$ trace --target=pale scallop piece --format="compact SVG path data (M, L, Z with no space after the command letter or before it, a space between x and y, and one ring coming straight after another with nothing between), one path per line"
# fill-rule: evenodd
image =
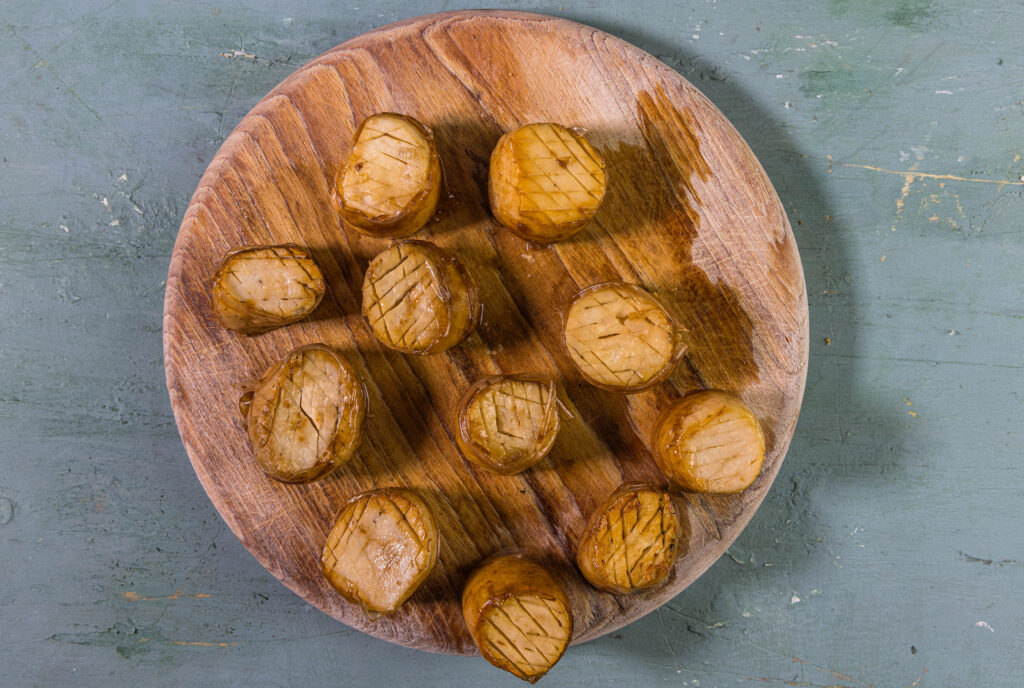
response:
M581 134L555 123L536 123L525 125L502 136L492 153L489 175L489 199L492 211L499 221L524 240L547 243L566 239L577 233L591 221L603 200L606 187L605 162Z
M345 599L362 606L370 615L391 614L410 597L429 575L438 560L440 537L434 518L426 504L410 490L399 488L384 488L359 494L344 505L328 535L321 558L322 569L329 582Z
M661 413L655 427L652 450L657 464L669 480L684 489L700 492L727 494L739 492L747 488L759 475L764 460L765 448L764 436L757 418L738 397L719 391L703 391L688 395L672 404Z
M366 404L364 387L350 364L339 354L327 346L318 344L295 349L268 371L252 391L245 393L240 403L246 422L246 430L252 444L255 460L270 477L286 482L309 482L323 477L350 459L361 439Z
M619 487L600 508L592 514L577 551L577 564L584 577L597 588L619 594L628 594L651 588L666 580L678 556L677 543L681 529L678 509L669 494L645 484L631 483Z
M683 349L678 329L665 307L650 293L638 286L624 283L608 283L593 286L578 293L569 306L564 321L564 342L570 358L589 382L606 390L629 393L643 390L666 378L672 371Z
M464 588L462 600L463 613L470 633L482 655L488 662L530 683L538 681L563 655L572 637L573 621L568 599L560 585L547 570L522 554L494 555L471 573Z
M213 278L212 303L215 316L224 327L247 334L254 334L298 321L312 313L321 301L326 289L326 283L321 270L309 252L293 244L242 247L226 254Z
M460 404L458 415L457 445L466 458L498 473L511 474L525 470L542 460L553 447L559 428L559 418L554 380L538 376L517 375L499 375L483 379L469 389Z
M454 346L476 327L480 308L475 284L463 267L452 255L430 243L422 241L406 240L395 244L375 257L367 269L362 290L362 311L378 340L390 348L409 354L433 354L442 352Z
M357 130L352 150L336 181L335 198L339 213L345 221L358 229L375 236L402 237L418 231L435 212L441 188L441 167L431 130L414 118L394 113L379 113L366 118Z

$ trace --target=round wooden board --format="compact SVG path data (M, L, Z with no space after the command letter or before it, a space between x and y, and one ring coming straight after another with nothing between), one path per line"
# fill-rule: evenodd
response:
M352 627L399 644L442 653L476 653L459 610L462 582L478 560L507 547L526 547L562 580L573 605L576 643L603 635L655 609L687 587L723 553L753 515L777 473L797 422L808 356L807 302L800 260L786 215L764 171L737 132L710 102L678 74L636 47L594 29L554 17L512 12L456 12L414 18L354 38L300 68L265 97L228 137L199 183L177 238L167 281L164 327L165 365L172 406L186 449L206 492L233 532L265 567L305 600ZM438 214L419 235L457 254L479 283L484 319L475 333L452 351L432 357L409 357L382 348L359 313L362 277L370 259L389 244L340 227L328 193L359 121L380 110L411 114L434 129L445 171L445 188ZM739 393L765 425L768 451L763 473L749 490L734 496L679 495L688 525L686 545L669 581L653 591L621 598L587 586L571 563L587 516L624 480L665 484L648 451L647 440L659 410L681 395L700 388L718 388ZM370 400L363 443L352 461L318 484L285 485L266 478L254 463L237 406L238 391L295 346L322 341L343 351L366 382ZM536 120L580 126L608 163L609 189L595 222L571 240L545 248L530 246L496 225L487 208L486 184L489 154L502 132ZM396 614L374 621L334 592L319 571L319 553L338 506L358 491L386 485L411 485L434 507L443 536L439 565L424 585ZM639 283L659 294L685 328L688 351L672 377L652 390L626 397L586 385L561 348L561 307L581 288L611 279ZM453 444L456 408L462 392L478 378L500 372L538 372L558 378L566 413L559 439L547 460L518 476L498 476L464 462ZM226 330L214 321L208 294L211 276L224 253L235 246L286 242L308 246L327 275L329 293L310 320L250 338Z

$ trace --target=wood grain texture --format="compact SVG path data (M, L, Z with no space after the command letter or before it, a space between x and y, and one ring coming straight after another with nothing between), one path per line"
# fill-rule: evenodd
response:
M589 27L535 14L467 11L420 17L356 37L314 60L273 89L230 134L200 182L182 223L167 277L164 326L165 365L174 414L194 468L221 516L259 561L296 593L349 626L400 644L445 653L476 653L458 610L462 583L475 562L504 548L524 545L550 566L570 594L578 642L601 636L658 607L696 579L735 539L764 497L789 446L803 393L808 347L806 294L796 244L779 200L754 155L717 109L679 75L637 48ZM382 348L358 312L365 265L389 242L343 230L330 204L330 185L361 119L383 110L409 113L433 128L445 170L445 189L437 216L416 238L428 239L457 254L480 285L484 322L463 344L440 356L412 358ZM664 483L645 444L658 411L680 395L699 388L720 388L739 394L764 423L768 449L764 472L747 492L729 497L681 496L689 539L666 585L633 597L617 597L589 588L570 563L587 518L623 480ZM302 487L267 480L254 463L236 407L238 390L295 346L316 342L334 345L352 361L370 391L364 442L351 462L321 482ZM503 132L533 120L580 126L609 164L609 191L594 223L571 240L538 250L497 227L486 207L486 173L489 153ZM435 509L443 539L438 567L424 586L396 614L373 622L334 592L318 571L319 552L339 506L358 490L393 485L413 486ZM561 348L561 306L586 285L613 280L638 282L659 296L686 330L687 352L673 377L649 391L624 398L586 385ZM453 443L457 401L475 379L500 372L555 376L567 411L559 438L547 460L519 476L497 476L463 461ZM224 252L242 244L286 242L308 246L325 272L329 292L310 320L248 339L217 326L209 306L209 279Z

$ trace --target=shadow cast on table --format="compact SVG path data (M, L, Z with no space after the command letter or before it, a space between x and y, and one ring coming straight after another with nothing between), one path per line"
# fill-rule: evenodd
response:
M622 630L599 642L617 644L617 649L655 660L687 661L703 656L703 641L717 642L709 629L736 609L736 587L775 590L788 597L791 590L788 578L796 571L832 564L833 554L824 552L825 519L818 518L808 494L813 488L839 478L866 489L897 479L902 468L895 459L885 475L880 475L876 465L868 461L841 461L839 467L822 469L822 465L836 466L838 458L817 456L814 451L834 438L845 444L838 411L853 419L886 418L879 409L861 400L872 398L870 390L861 389L858 380L855 281L850 278L837 285L836 274L845 275L851 264L850 228L832 215L830 199L822 178L823 174L801 150L779 118L742 87L727 79L725 70L705 60L681 52L678 45L659 42L631 27L579 17L578 20L631 42L667 61L670 66L700 89L715 104L746 139L773 182L790 217L797 243L801 248L811 312L811 354L824 343L830 351L810 356L802 418L776 482L761 508L762 516L756 517L726 556L666 606L670 614L657 613L636 623L636 642L620 640L632 634ZM835 407L836 414L823 429L807 425L823 415L807 411L810 405ZM666 643L649 642L649 634L666 635ZM686 637L685 645L668 641L668 637ZM894 458L900 455L899 446L889 446ZM778 562L781 553L789 558Z

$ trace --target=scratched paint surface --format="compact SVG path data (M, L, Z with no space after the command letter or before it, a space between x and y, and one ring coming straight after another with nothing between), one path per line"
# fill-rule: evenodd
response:
M1024 60L1019 47L1024 8L1016 1L917 0L746 3L650 1L639 11L594 2L508 3L586 22L630 40L667 62L702 89L736 125L762 160L790 214L803 259L810 293L812 352L804 410L790 454L765 505L726 557L670 605L611 636L571 650L543 685L797 686L1016 686L1024 669L1024 493L1022 482L1024 268ZM3 686L195 685L519 685L478 660L433 656L388 645L343 627L296 598L259 567L219 520L186 461L164 390L161 350L163 279L181 215L199 176L229 130L264 93L305 61L357 33L426 10L417 2L347 5L319 0L210 4L82 0L56 11L51 3L6 3L0 23L0 663ZM443 2L430 10L490 4Z

